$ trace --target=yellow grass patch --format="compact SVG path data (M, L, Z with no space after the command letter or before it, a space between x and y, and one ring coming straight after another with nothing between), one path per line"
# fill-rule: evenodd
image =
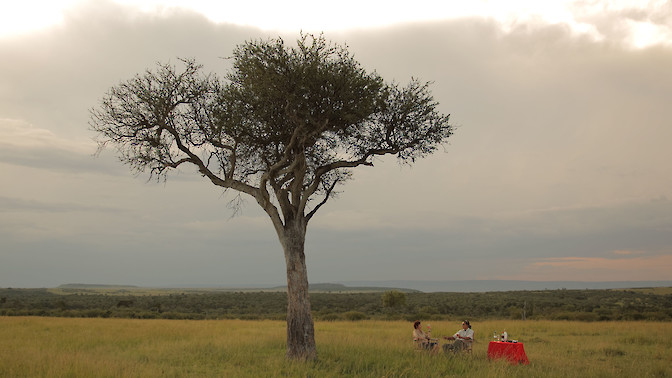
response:
M411 341L412 323L400 321L316 322L316 335L319 359L315 362L297 363L285 360L285 323L280 321L205 320L201 321L177 320L89 319L22 317L0 317L0 377L171 377L188 376L211 377L235 376L276 377L288 376L295 377L442 377L446 376L507 377L572 377L576 376L617 377L647 376L658 377L672 376L672 323L646 322L601 322L591 323L552 321L472 321L477 341L471 356L452 356L415 351ZM503 361L489 361L486 356L487 346L494 332L507 328L510 337L523 342L531 364L527 366L511 365ZM460 320L431 322L433 336L450 335L458 329Z

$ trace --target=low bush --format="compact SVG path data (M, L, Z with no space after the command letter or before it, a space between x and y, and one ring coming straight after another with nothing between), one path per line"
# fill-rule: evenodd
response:
M346 320L353 321L358 321L367 319L368 317L367 315L361 312L355 311L350 311L343 314L343 318Z

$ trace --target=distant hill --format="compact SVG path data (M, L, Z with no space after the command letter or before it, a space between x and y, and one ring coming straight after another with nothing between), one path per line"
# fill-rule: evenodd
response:
M344 281L332 283L313 283L309 284L309 290L313 292L337 293L342 292L381 292L389 290L397 290L408 293L417 292L473 292L522 291L567 289L572 290L595 289L631 289L661 287L672 287L672 281L616 281L598 282L576 281L531 281L509 280L448 280L422 281L391 280L387 281ZM167 289L188 289L208 291L212 290L225 291L286 291L286 285L241 285L237 286L209 285L192 285L182 286L171 286L153 287L152 289L160 290ZM117 285L70 283L61 285L58 289L81 290L141 290L150 288L132 285Z
M507 291L542 290L572 289L576 290L589 289L622 289L656 287L672 287L672 281L610 281L598 282L576 281L531 281L509 280L470 280L414 281L393 280L389 281L346 281L338 282L348 286L393 287L406 288L426 292L484 292Z
M393 287L375 286L349 286L337 283L317 283L313 284L309 284L309 291L316 292L381 292L391 290L396 290L409 293L410 292L420 292L419 290L404 288ZM286 290L286 286L278 286L273 289Z
M132 285L117 285L95 284L70 283L68 284L63 284L57 287L58 289L81 290L137 290L152 289L156 290L181 289L192 289L198 291L209 291L213 290L220 291L286 291L286 286L275 286L271 287L255 286L244 286L228 287L213 285L202 285L179 287L175 286L165 287L156 287L150 288ZM336 293L341 292L356 292L360 293L369 292L383 292L389 290L396 290L407 293L416 292L420 292L419 290L404 288L377 286L349 286L338 283L316 283L314 284L309 284L309 291L314 292L323 292L327 293L332 292Z
M95 284L71 283L67 284L63 284L58 286L57 288L64 289L117 289L136 288L140 287L133 285L117 285Z

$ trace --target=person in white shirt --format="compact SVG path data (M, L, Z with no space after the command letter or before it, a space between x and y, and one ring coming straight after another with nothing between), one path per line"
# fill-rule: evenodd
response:
M444 337L444 339L449 340L456 340L451 344L444 344L443 347L444 351L451 351L456 352L467 349L471 346L474 340L474 333L468 320L464 320L462 323L462 328L453 335L454 336Z

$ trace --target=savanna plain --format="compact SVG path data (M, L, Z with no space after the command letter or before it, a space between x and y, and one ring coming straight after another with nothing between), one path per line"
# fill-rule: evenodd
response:
M472 354L448 355L415 350L411 340L412 323L407 321L364 320L360 321L317 321L315 325L319 360L305 363L288 361L285 357L286 322L274 320L198 320L20 317L0 317L0 377L344 377L443 377L458 376L483 377L672 377L672 322L626 321L592 322L545 320L472 320L476 341ZM503 360L488 360L487 348L494 331L505 329L512 338L523 342L530 365L515 365ZM460 320L430 321L433 337L449 336L459 328Z

